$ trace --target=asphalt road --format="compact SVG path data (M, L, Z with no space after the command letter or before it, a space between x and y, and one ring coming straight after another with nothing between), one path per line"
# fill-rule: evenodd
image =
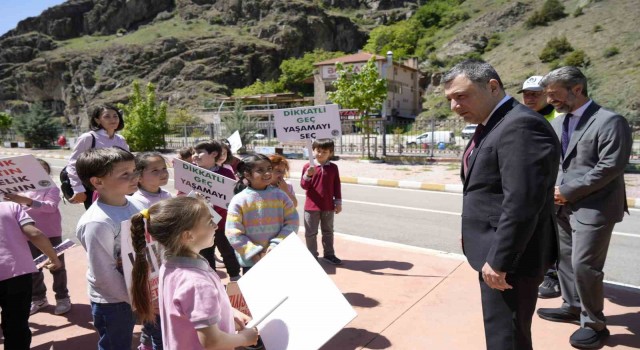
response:
M343 212L335 217L335 232L431 249L452 253L461 254L460 243L460 217L462 198L461 194L347 184L343 184ZM632 209L630 215L625 216L624 221L616 225L605 267L605 279L612 282L640 287L640 273L637 268L640 264L640 210ZM85 209L82 205L61 204L65 236L74 237L75 225ZM301 218L303 213L304 194L297 179L292 179L298 198L298 208ZM51 163L54 179L58 179L58 174L67 161L57 159L46 159ZM171 179L166 189L172 192L173 184ZM340 247L336 247L339 256Z

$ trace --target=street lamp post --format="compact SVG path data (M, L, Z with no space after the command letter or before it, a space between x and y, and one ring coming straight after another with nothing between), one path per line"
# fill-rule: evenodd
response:
M388 75L388 68L392 67L393 57L393 52L388 50L387 55L387 59L386 63L382 65L381 74L387 82L387 95L384 100L381 113L382 121L382 156L386 156L386 131L387 109L388 97L389 93L388 82L389 84Z

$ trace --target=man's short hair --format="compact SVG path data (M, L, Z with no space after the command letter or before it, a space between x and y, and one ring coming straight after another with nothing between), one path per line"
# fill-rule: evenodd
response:
M587 79L585 75L576 67L572 66L565 66L556 69L544 76L540 83L543 88L545 88L553 84L559 84L565 88L570 89L577 85L583 85L582 94L586 97L588 97L588 92Z
M131 153L119 147L109 147L111 148L90 149L81 154L76 163L76 171L85 188L93 190L94 188L90 181L91 177L96 177L101 178L111 173L116 163L127 161L135 161L135 156Z
M442 81L445 85L450 82L460 75L463 75L476 84L486 84L492 79L497 80L501 89L504 89L503 84L496 70L489 64L481 60L473 59L468 59L457 64L448 71L443 77Z
M333 153L335 145L333 139L327 139L329 138L325 139L322 139L314 140L312 144L312 149L316 149L317 148L325 150L328 150Z

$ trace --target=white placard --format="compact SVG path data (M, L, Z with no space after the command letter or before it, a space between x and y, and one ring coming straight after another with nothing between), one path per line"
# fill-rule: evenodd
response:
M146 246L144 254L149 266L149 272L148 277L150 292L154 304L158 298L159 274L161 263L161 257L162 253L160 244L156 241L147 233L145 233ZM126 220L121 222L121 250L122 266L128 293L131 301L132 299L131 293L132 281L132 269L136 258L136 254L133 248L131 236L131 220Z
M232 153L236 153L242 146L242 143L240 135L238 130L237 130L226 140L229 141L229 142Z
M318 349L329 340L354 318L358 315L340 291L297 236L293 233L267 255L237 282L254 318L261 319L264 315L268 315L258 326L265 348L271 350L283 350ZM285 298L287 299L274 309Z
M187 193L195 191L203 195L207 201L216 206L226 209L231 199L234 195L234 188L237 181L223 176L202 168L190 163L174 158L173 161L175 189L182 192Z
M37 190L54 187L55 185L51 178L46 172L43 167L36 159L33 155L25 155L2 158L0 158L0 194L9 194Z
M274 110L274 124L277 131L277 137L280 142L288 142L305 140L310 139L335 138L341 136L341 124L338 109L338 105L333 104L331 105L324 105Z

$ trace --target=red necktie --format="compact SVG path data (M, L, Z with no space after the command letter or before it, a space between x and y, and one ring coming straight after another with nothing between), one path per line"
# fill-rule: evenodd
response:
M467 175L468 171L468 161L471 154L474 148L476 147L480 140L480 137L485 127L483 124L479 124L476 128L470 144L463 156L463 168L465 176Z

